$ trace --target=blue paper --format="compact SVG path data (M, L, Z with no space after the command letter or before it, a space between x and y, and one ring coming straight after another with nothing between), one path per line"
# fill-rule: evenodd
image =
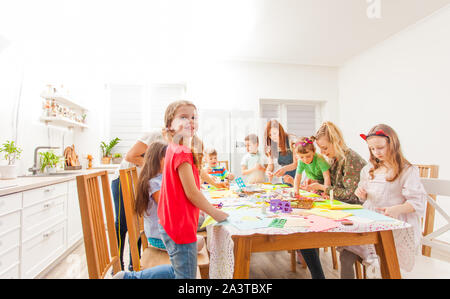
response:
M342 210L353 214L353 216L370 219L376 221L396 221L396 219L389 217L371 210L365 209L352 209L350 210Z

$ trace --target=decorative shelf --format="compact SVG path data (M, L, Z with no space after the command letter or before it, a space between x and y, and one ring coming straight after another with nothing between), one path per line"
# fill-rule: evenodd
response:
M62 117L41 117L39 121L44 122L47 124L72 128L78 127L82 129L89 127L86 124L74 121L70 119Z
M61 104L65 105L70 108L75 109L81 110L84 112L88 111L88 109L74 102L70 97L61 95L57 93L53 94L49 94L44 92L45 93L41 93L41 97L45 99L53 99L60 103Z

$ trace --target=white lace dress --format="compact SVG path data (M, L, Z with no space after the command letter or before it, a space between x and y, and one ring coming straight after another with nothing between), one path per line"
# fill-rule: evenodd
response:
M367 198L363 205L364 208L378 212L377 208L384 208L402 204L407 202L413 206L415 211L411 213L403 214L399 215L398 219L411 225L414 237L414 248L404 248L408 243L403 240L402 234L398 234L398 232L394 231L394 238L400 267L407 271L411 271L414 265L414 258L409 254L404 254L412 250L417 254L421 244L422 234L421 219L424 215L426 204L426 192L420 180L419 170L414 166L409 166L405 167L399 177L394 182L388 182L386 179L387 174L375 174L374 179L370 179L369 170L373 167L370 163L361 170L359 187L363 187L367 192ZM363 260L370 263L372 259L376 256L374 245L364 245L362 246L349 246L344 248L361 256ZM413 245L409 243L409 246Z

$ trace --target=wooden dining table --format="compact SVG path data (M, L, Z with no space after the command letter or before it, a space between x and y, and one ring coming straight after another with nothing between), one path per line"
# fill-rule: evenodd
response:
M261 252L287 250L328 247L335 246L344 246L355 245L374 244L380 260L380 267L382 278L397 279L401 278L400 270L392 231L382 231L359 233L335 232L316 232L285 234L262 234L240 235L233 235L232 237L234 244L234 271L233 278L238 279L244 279L249 278L249 273L251 253L256 252Z

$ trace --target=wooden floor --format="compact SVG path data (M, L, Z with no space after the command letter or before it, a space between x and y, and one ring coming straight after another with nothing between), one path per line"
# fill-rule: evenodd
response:
M276 279L280 278L301 279L311 279L309 271L301 267L301 265L297 265L297 269L296 273L290 271L290 256L287 251L273 251L275 252L253 253L251 257L249 278L254 279ZM85 254L84 244L82 243L50 270L38 278L67 279L85 279L89 278L88 273ZM332 262L330 249L326 252L320 248L320 256L323 270L327 279L337 279L340 277L339 270L332 269ZM125 267L127 267L129 262L129 253L126 248L124 257ZM433 256L450 262L449 256L438 256L437 251ZM112 276L108 275L107 278Z
M296 273L290 271L290 254L286 251L273 251L275 252L253 253L251 257L250 270L249 277L255 279L280 278L303 278L307 279L311 278L309 271L301 267L301 265L297 265L297 269ZM85 254L84 244L82 243L49 271L38 278L59 279L85 279L89 278L88 273ZM326 278L339 278L339 272L332 269L331 255L330 251L324 253L322 248L320 252L322 265ZM129 260L129 254L127 249L125 249L124 262L126 268Z

